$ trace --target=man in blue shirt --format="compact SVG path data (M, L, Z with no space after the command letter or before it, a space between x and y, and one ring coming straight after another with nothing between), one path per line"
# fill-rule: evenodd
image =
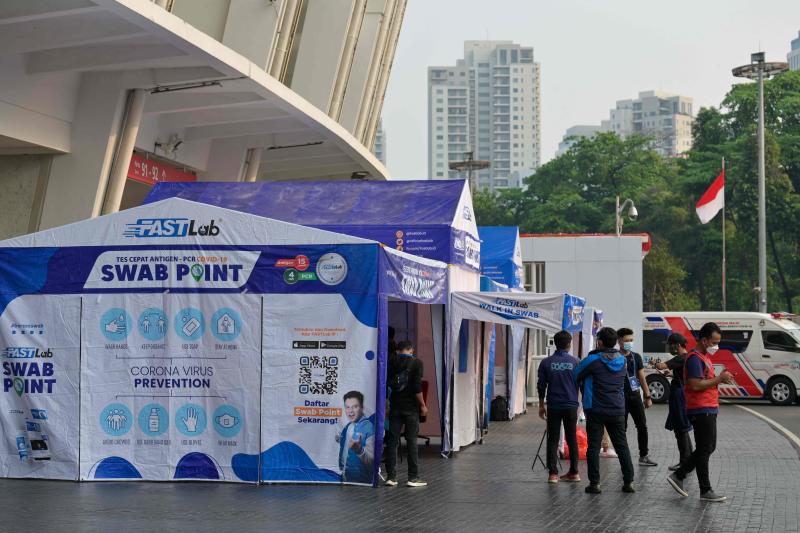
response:
M371 483L373 478L374 448L375 434L373 424L364 414L364 397L360 391L350 391L344 395L344 411L349 421L340 434L336 434L336 440L339 444L339 464L342 481L354 483Z
M625 358L614 348L618 338L615 330L606 326L597 332L596 348L575 368L573 374L575 382L582 385L582 401L587 420L586 425L588 442L587 455L588 476L590 483L584 491L593 495L601 492L600 486L599 455L604 428L606 429L617 453L623 475L623 492L635 492L633 485L634 471L625 431L625 407L624 382L627 378Z
M571 374L579 363L578 359L569 353L572 338L569 332L562 330L554 335L556 352L541 362L538 371L539 417L547 420L547 467L549 471L548 483L555 483L559 481L557 466L557 454L562 422L566 441L569 448L570 469L560 480L574 482L581 481L578 472L578 450L576 433L578 401L577 388Z

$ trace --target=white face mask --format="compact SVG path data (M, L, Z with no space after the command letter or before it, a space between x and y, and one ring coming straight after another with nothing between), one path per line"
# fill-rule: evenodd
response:
M707 352L709 355L713 355L714 354L718 351L719 347L720 346L708 346L707 348Z

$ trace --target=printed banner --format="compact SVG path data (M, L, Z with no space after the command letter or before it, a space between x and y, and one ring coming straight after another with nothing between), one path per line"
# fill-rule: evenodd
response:
M263 343L262 433L261 480L269 482L314 482L372 484L375 455L375 427L377 344L377 323L363 324L351 310L352 299L360 300L355 305L374 308L373 320L377 321L377 300L375 296L349 295L347 301L343 295L269 295L265 297Z
M81 388L81 479L102 480L110 479L256 481L257 471L233 467L239 458L259 452L259 407L261 298L257 296L214 294L109 294L83 296Z
M0 318L0 359L2 363L2 394L0 400L0 475L4 477L20 477L76 480L78 473L79 376L79 346L80 296L50 296L30 295L14 299L6 308Z
M447 265L439 262L417 258L385 247L380 257L380 272L382 276L381 294L399 298L405 301L428 304L445 303L447 295Z

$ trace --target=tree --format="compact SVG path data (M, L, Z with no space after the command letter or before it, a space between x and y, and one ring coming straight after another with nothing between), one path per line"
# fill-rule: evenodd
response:
M649 232L655 244L644 262L644 300L647 309L721 309L721 281L722 220L719 216L706 225L699 224L694 205L719 172L723 156L726 164L726 227L728 266L728 309L757 310L754 288L758 283L757 264L757 196L756 84L735 84L718 108L701 108L693 125L693 147L684 159L667 159L651 149L652 139L636 136L623 139L610 132L579 140L565 153L547 163L526 179L527 190L476 194L476 214L480 225L518 225L524 233L613 233L615 196L633 199L639 209L640 219L625 224L626 232ZM767 122L766 159L770 309L791 311L800 306L800 72L783 74L765 83L766 118Z

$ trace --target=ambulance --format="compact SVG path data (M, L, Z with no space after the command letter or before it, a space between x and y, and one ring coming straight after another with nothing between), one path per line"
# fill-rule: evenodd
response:
M694 348L701 326L708 322L715 322L723 332L719 351L712 356L716 374L727 368L734 376L734 383L719 385L720 397L733 400L745 398L758 399L768 399L775 405L788 405L798 400L798 390L800 386L800 324L793 320L794 316L783 313L766 314L747 312L655 312L644 314L642 355L646 366L646 379L654 402L662 403L668 401L669 389L669 374L655 370L654 363L670 359L666 339L673 332L682 334L687 340L687 349Z

